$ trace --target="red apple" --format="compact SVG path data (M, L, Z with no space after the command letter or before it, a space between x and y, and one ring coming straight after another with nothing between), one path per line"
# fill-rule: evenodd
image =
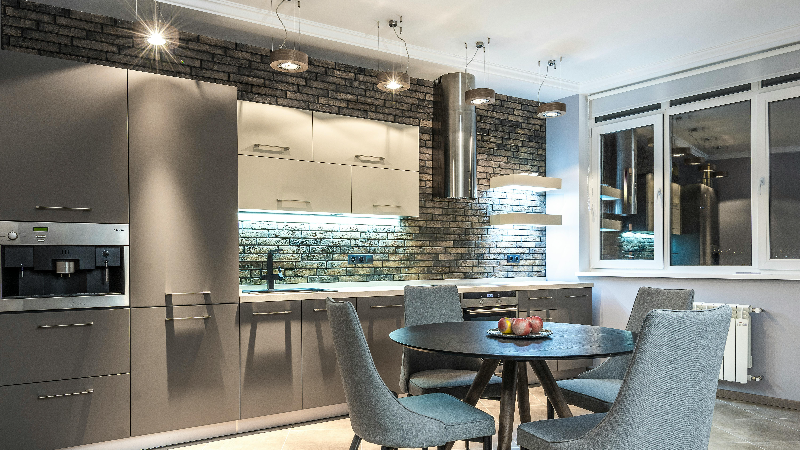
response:
M498 329L501 333L506 334L511 334L512 332L512 320L508 318L503 318L498 321Z
M520 336L524 336L530 334L533 328L531 322L525 318L514 318L511 327L514 334Z
M525 319L531 323L532 329L531 333L539 333L542 331L543 327L543 321L541 317L537 316L530 316Z

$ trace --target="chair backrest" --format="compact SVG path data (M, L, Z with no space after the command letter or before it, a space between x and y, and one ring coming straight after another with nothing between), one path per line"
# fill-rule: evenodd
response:
M690 311L653 310L645 318L631 363L616 400L604 419L585 436L585 448L624 449L706 449L709 440L718 376L731 317L731 309L726 305L712 310Z
M439 286L404 286L404 314L405 326L421 325L433 323L460 322L464 321L457 285L441 285ZM407 393L409 379L412 374L423 371L441 369L479 370L481 362L477 359L458 356L417 351L412 349L404 348L402 359L400 381L400 388L401 392Z
M374 443L388 443L400 441L407 436L413 436L421 431L418 415L403 407L382 380L375 366L354 307L350 302L339 302L328 298L326 302L327 312L331 328L338 364L343 382L346 398L350 412L350 421L354 432L364 440Z
M650 311L654 309L681 310L691 310L694 296L694 291L691 289L664 289L648 287L640 287L637 293L627 325L626 330L638 333L641 328L645 318Z

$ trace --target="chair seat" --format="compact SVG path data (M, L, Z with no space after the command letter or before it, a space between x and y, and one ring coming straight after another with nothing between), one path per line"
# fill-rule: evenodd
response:
M464 397L472 384L477 373L470 370L440 369L428 370L415 373L409 378L409 394L413 396L435 393L443 393L448 394L460 399ZM501 378L493 375L483 394L484 397L499 397L500 392Z
M551 448L551 444L573 440L583 437L601 421L607 415L604 413L596 413L555 420L545 420L520 424L518 428L517 433L517 442L521 448L532 449L542 449Z
M450 395L438 393L406 397L398 399L402 406L413 412L430 418L442 423L442 427L441 440L441 442L434 445L443 445L447 442L489 436L495 434L495 422L493 417L489 414L471 406Z
M596 413L609 411L619 392L623 380L613 379L571 379L557 381L557 384L561 390L567 403Z

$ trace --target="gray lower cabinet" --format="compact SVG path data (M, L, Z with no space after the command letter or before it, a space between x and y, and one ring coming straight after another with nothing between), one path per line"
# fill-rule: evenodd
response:
M383 297L369 297L357 299L357 312L360 320L376 367L383 380L389 389L397 391L400 377L400 370L402 359L402 346L389 339L389 333L404 326L404 296L385 296Z
M239 419L239 322L238 305L234 304L133 308L131 312L131 431L134 436L230 421Z
M130 374L116 375L0 387L0 448L7 450L49 450L130 437Z
M124 373L130 371L129 309L109 309L105 310L83 310L13 314L0 314L0 386L5 385Z
M0 51L0 177L4 191L0 198L0 216L2 220L56 222L128 223L128 165L126 87L126 70L10 51Z
M303 409L339 404L346 402L341 376L339 371L324 299L302 300L302 343ZM355 298L347 300L355 304Z
M301 354L301 301L280 301L276 302L242 303L240 307L241 391L241 418L244 419L299 410L303 408Z
M230 303L238 302L237 136L236 87L220 85L129 70L130 162L130 297L132 307Z

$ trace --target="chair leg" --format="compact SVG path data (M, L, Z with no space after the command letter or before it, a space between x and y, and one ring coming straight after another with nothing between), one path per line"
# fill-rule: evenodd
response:
M354 435L354 437L351 443L350 448L349 450L358 450L362 439L357 435Z
M483 441L482 446L483 450L490 450L492 445L492 437L491 435L483 437Z
M465 440L465 449L468 450L469 450L470 446L470 442L469 440Z
M546 416L547 419L554 419L554 407L549 398L548 398L546 403L547 407L547 411Z

